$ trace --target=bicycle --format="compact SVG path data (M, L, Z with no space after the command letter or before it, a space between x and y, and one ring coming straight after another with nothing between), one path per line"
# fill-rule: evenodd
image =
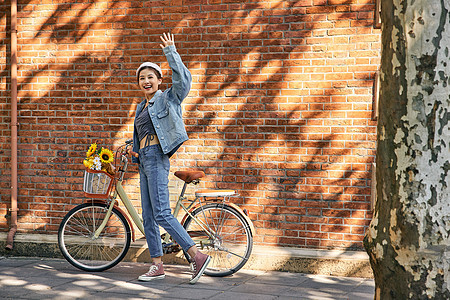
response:
M115 151L115 158L120 157L120 165L117 169L116 176L111 176L105 172L89 170L85 170L83 189L86 195L97 199L76 206L67 213L61 222L58 233L58 245L65 259L74 266L85 271L104 271L118 264L126 255L132 240L135 241L135 230L133 223L144 236L143 223L122 185L123 179L128 167L128 150L132 144L132 140L128 140ZM198 248L211 256L211 261L204 273L210 276L227 276L236 272L245 265L251 255L255 230L247 211L228 201L229 197L238 196L234 190L196 190L194 199L188 199L185 195L188 184L197 185L205 175L203 171L177 171L174 175L185 182L172 213L177 218L182 209L185 213L181 223L195 242ZM181 251L181 247L166 233L161 235L164 254L172 253ZM117 197L119 197L126 209L128 215L119 206ZM184 251L184 255L190 263L190 256Z

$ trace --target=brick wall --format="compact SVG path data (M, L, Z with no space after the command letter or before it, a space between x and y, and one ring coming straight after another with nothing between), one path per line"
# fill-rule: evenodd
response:
M133 1L19 0L18 14L19 154L19 232L51 233L56 231L62 216L74 205L84 200L81 190L82 160L91 142L114 149L131 136L134 112L141 95L135 83L135 69L143 61L159 62L167 75L168 65L159 46L159 34L169 31L175 34L177 48L193 75L193 87L183 107L186 126L190 139L171 161L173 171L181 169L203 169L207 176L202 186L237 189L241 196L232 200L248 209L258 231L256 244L327 248L361 248L364 233L370 220L370 167L375 155L376 125L371 119L373 78L380 61L380 31L373 28L375 0L265 0L203 0ZM0 89L0 229L7 232L7 211L10 199L10 77L9 1L0 4L1 19ZM127 189L139 205L136 166L127 178ZM171 175L171 190L174 197L181 184ZM165 88L171 79L167 76L164 80Z

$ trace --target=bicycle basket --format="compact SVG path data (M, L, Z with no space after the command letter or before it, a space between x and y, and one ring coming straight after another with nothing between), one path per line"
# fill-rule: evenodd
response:
M85 169L83 187L84 192L86 197L97 198L108 198L113 184L114 178L113 176L103 171L98 171L89 169Z

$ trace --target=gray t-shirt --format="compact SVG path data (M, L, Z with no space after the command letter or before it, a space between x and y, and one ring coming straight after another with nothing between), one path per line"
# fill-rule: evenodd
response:
M144 108L136 119L136 128L138 136L139 141L140 141L148 135L156 135L156 132L152 122L147 108Z

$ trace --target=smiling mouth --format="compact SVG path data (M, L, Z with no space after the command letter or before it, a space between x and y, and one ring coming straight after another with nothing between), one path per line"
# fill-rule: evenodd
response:
M146 85L142 87L146 90L150 90L152 87L152 85Z

